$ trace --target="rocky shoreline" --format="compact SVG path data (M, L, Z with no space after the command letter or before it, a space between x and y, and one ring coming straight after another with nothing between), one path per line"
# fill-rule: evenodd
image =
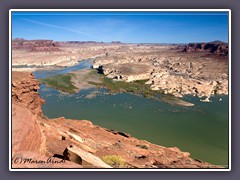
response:
M135 138L130 135L125 133L107 129L97 126L86 120L74 120L66 119L62 117L54 119L48 119L42 114L41 107L44 102L37 93L40 83L34 78L33 74L26 72L12 72L12 167L15 168L223 168L211 164L190 158L190 153L181 151L176 147L169 148L153 144L144 140L140 140Z
M182 97L185 95L192 95L208 99L213 95L228 95L228 62L227 57L207 56L205 52L193 52L188 54L176 52L170 52L166 50L160 55L153 55L131 56L127 58L119 57L102 57L98 58L94 61L93 68L95 68L106 76L117 81L124 81L129 82L148 79L146 83L151 85L150 90L161 90L166 94L172 94L177 97Z

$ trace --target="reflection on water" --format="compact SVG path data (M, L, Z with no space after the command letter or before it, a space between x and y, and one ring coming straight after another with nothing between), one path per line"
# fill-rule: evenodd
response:
M216 96L211 98L212 102L208 103L200 102L197 97L187 96L184 99L196 105L193 107L183 107L175 106L158 101L131 94L123 93L112 95L108 94L108 91L104 89L95 89L83 90L75 94L64 94L52 88L41 85L39 90L40 96L46 100L46 104L42 107L44 114L50 118L54 118L62 116L72 119L84 119L91 120L94 124L128 133L138 138L147 140L153 143L169 147L177 146L183 151L187 151L191 153L191 157L212 163L212 164L225 165L228 163L228 96ZM37 78L54 73L52 72L37 72ZM89 63L83 64L88 66L81 66L81 63L77 66L81 68L90 67ZM61 73L70 72L69 69L65 71L62 68ZM220 97L223 100L219 101Z

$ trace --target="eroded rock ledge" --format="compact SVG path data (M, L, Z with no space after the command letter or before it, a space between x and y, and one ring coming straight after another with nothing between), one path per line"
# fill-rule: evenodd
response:
M137 139L125 133L107 129L97 126L86 120L72 120L63 118L47 119L42 116L41 106L44 101L38 95L37 90L39 87L39 82L35 80L33 75L30 73L13 72L12 81L12 167L15 168L94 168L98 167L103 168L119 167L128 168L221 168L211 164L190 158L190 153L180 151L177 147L168 148L150 143L146 141ZM110 165L101 159L113 157L119 157L120 163L115 162Z
M196 51L189 53L178 52L175 50L170 51L165 49L161 53L155 54L130 54L123 56L110 55L103 57L99 57L94 60L93 68L97 69L106 76L116 80L129 82L139 80L149 80L145 83L150 85L150 90L161 90L166 94L172 94L177 97L182 97L185 95L195 95L201 98L203 97L207 99L214 95L228 95L228 56L209 55L206 51Z

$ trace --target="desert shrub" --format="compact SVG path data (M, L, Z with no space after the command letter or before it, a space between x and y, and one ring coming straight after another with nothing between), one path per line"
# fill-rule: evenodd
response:
M125 160L121 157L117 155L109 155L102 157L102 160L107 164L115 168L121 168L125 166Z
M149 149L148 145L141 144L137 144L139 145L135 145L138 147L144 149Z

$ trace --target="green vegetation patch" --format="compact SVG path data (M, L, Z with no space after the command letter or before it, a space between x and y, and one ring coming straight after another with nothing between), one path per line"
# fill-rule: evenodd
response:
M115 155L109 155L102 157L102 160L107 164L114 168L121 168L125 167L125 161L121 156Z
M71 79L72 79L73 75L74 77L75 75L71 73L66 73L68 74L63 74L57 75L42 79L40 79L40 82L45 83L43 84L47 84L46 85L59 90L64 92L71 93L75 93L78 88L74 86L74 85Z
M139 80L132 82L119 81L115 81L112 79L111 79L99 74L101 82L102 83L90 82L89 83L98 87L99 88L105 88L109 90L111 94L123 92L136 94L141 95L147 98L152 98L167 103L174 105L188 106L189 104L186 102L171 94L164 94L164 91L162 90L151 90L149 84L144 84L149 80Z
M145 97L152 97L162 93L162 91L154 91L150 89L150 85L146 84L147 80L139 80L132 82L119 81L115 81L109 78L103 76L101 79L102 79L102 83L100 83L88 82L100 88L103 87L107 89L112 93L126 92L131 93L142 95Z

